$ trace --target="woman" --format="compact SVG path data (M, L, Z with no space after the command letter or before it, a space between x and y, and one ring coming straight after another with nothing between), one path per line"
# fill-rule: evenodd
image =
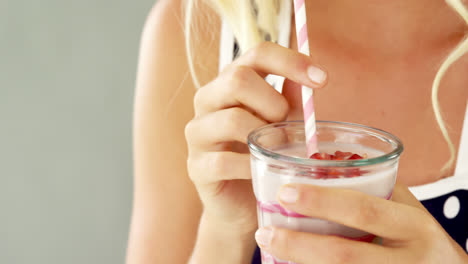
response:
M446 57L463 41L467 28L468 14L459 1L455 1L457 13L441 0L354 1L316 0L306 1L311 58L283 46L296 47L289 1L212 0L210 6L201 0L196 6L179 0L160 0L150 14L143 34L136 95L134 131L135 156L135 194L127 263L259 263L257 245L279 258L305 263L468 263L467 252L444 229L405 186L417 186L414 192L423 194L425 202L431 201L428 189L444 189L446 195L456 179L459 187L466 182L468 175L454 177L457 153L461 158L464 147L457 150L461 140L468 94L468 56L460 49L447 62ZM391 202L354 192L295 184L296 199L281 202L287 208L309 216L328 219L382 236L382 245L352 241L335 237L294 232L278 228L257 229L255 202L250 181L249 157L245 146L247 133L268 123L302 118L300 84L316 89L315 103L318 119L346 121L380 128L397 134L407 147L400 163L399 180ZM431 97L431 86L436 94L439 87L441 91L440 106ZM432 113L433 106L436 114L441 108L446 122ZM286 80L276 77L264 78L269 74L284 76ZM444 59L448 69L438 70ZM458 162L457 169L463 173L463 162ZM181 26L185 18L192 29ZM182 6L188 15L183 17ZM264 40L280 42L275 44Z

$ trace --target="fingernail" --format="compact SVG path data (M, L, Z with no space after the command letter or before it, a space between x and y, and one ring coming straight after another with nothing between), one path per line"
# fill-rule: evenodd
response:
M272 240L273 236L273 232L272 228L268 227L264 227L259 229L258 229L255 234L255 238L258 244L263 247L268 247L270 244Z
M309 66L307 70L307 73L311 81L315 82L313 83L321 84L325 81L327 74L326 76L326 72L319 68L314 66Z
M280 190L279 197L283 202L290 203L295 203L298 199L298 193L297 189L292 187L286 186L287 187L282 187Z

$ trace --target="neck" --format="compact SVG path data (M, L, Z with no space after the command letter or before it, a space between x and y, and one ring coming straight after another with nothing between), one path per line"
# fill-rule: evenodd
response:
M307 2L308 24L310 28L311 38L317 34L331 42L336 42L342 47L348 47L355 51L361 50L367 54L378 54L384 56L403 56L416 49L425 48L446 47L460 40L466 32L467 27L463 20L442 0L354 0L312 0Z

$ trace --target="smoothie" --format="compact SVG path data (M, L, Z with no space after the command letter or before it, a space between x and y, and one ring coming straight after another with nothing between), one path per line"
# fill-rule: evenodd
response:
M367 194L385 199L390 199L392 194L397 175L398 159L402 149L401 142L395 138L395 142L388 141L380 135L365 130L362 134L359 130L346 129L353 124L335 123L318 123L319 147L320 153L350 152L366 158L362 160L341 161L331 160L310 160L306 154L306 147L297 124L285 122L280 126L265 128L264 133L253 132L255 136L249 137L249 145L251 149L251 164L253 188L257 201L257 208L259 227L268 226L275 226L305 232L328 235L333 235L370 243L376 236L369 233L325 220L305 216L288 210L282 207L277 200L278 191L284 185L290 183L297 183L356 190ZM288 264L293 262L277 259L265 252L262 252L263 263ZM270 137L262 143L261 136ZM375 130L382 133L386 132Z

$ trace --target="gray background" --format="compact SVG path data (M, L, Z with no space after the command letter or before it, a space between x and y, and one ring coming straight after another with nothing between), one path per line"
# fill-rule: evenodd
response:
M125 252L131 206L132 176L131 151L131 113L139 40L144 20L155 0L124 1L120 0L0 0L0 263L52 263L124 263Z

